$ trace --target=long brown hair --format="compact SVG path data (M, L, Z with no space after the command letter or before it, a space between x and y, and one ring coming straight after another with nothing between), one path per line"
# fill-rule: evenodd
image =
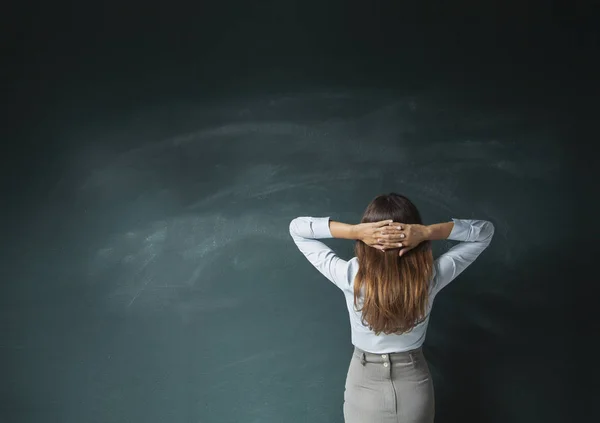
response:
M359 269L355 279L354 290L354 304L356 309L358 299L364 285L364 301L362 309L362 322L378 335L382 332L386 334L399 334L411 331L414 326L424 320L427 314L429 285L433 270L433 257L430 241L425 241L401 256L399 256L400 247L383 252L367 245L361 241L356 241L355 252L359 265ZM364 212L361 223L374 222L391 219L395 222L410 224L423 224L418 209L407 197L394 193L380 195L373 199Z

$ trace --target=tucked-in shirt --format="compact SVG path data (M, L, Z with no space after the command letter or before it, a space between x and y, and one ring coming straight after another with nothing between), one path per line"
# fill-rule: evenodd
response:
M362 311L355 310L354 299L354 280L359 268L358 258L354 257L347 261L341 258L330 248L318 239L333 238L329 226L330 217L297 217L291 221L289 228L291 236L299 249L313 266L344 293L350 319L352 344L367 352L378 353L387 353L407 351L420 347L424 341L434 298L441 290L464 271L489 245L494 233L494 226L490 221L452 218L454 225L448 239L461 241L435 260L431 279L429 283L429 298L426 318L408 332L401 334L376 334L362 323ZM364 299L361 294L357 301L360 310Z

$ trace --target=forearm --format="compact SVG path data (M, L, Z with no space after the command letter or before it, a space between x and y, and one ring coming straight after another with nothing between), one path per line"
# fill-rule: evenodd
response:
M431 241L438 240L447 239L451 232L454 226L454 222L447 222L443 223L439 223L426 226L427 240Z
M359 238L357 238L356 229L355 231L356 226L335 221L330 220L329 224L329 228L331 233L334 238L347 239L355 240Z

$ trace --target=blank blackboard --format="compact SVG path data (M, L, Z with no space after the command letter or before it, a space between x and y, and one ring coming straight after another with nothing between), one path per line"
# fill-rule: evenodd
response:
M196 2L185 7L157 2L134 3L123 0L118 7L52 3L15 5L3 27L9 60L3 65L6 105L2 112L0 286L0 423L341 423L345 380L352 352L348 314L342 293L309 264L288 235L289 222L297 216L329 217L347 223L358 223L367 204L378 194L398 192L415 202L426 224L458 218L490 220L495 225L494 240L481 257L436 297L423 350L435 384L436 422L551 423L595 421L598 348L594 346L598 325L595 301L595 211L598 69L598 22L584 6L559 12L565 22L550 18L555 9L518 2L389 2L388 6L359 2ZM353 242L335 239L323 240L345 260L353 257ZM454 244L449 241L435 241L434 257Z
M475 415L482 421L560 421L560 404L570 363L559 358L569 353L562 337L567 324L551 311L567 300L557 289L557 269L545 266L570 234L552 223L570 218L570 205L554 201L558 192L567 193L559 141L526 120L520 111L502 113L446 106L434 98L348 91L276 95L199 106L192 112L201 129L124 149L99 141L71 151L72 168L49 192L34 222L22 233L18 261L17 301L4 308L9 323L2 347L9 360L11 380L6 421L107 422L143 421L258 422L341 421L344 382L352 351L347 313L342 293L306 261L289 237L288 224L296 216L329 216L342 222L357 223L367 203L379 193L401 192L418 205L426 224L447 221L452 217L487 219L497 226L493 243L471 267L436 297L424 351L435 379L437 414L457 421ZM98 140L137 135L138 128L130 123L117 131L96 136ZM353 257L352 241L326 240L344 259ZM226 122L213 123L207 110L229 116ZM433 243L436 256L451 245L450 241ZM138 125L154 124L141 110ZM534 404L549 402L544 411ZM544 352L550 342L553 354Z

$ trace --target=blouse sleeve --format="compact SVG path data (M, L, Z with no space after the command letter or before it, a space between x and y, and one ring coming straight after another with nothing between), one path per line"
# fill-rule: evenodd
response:
M453 218L454 226L448 238L450 240L462 241L453 247L436 259L434 265L436 273L434 280L434 295L447 285L465 270L468 266L474 262L477 258L490 244L494 233L494 226L491 222L483 220L477 220L457 219Z
M291 221L289 228L290 234L298 248L304 255L309 262L322 274L342 290L348 289L349 285L349 262L338 257L334 251L323 243L316 239L334 238L331 233L329 227L329 223L330 217L297 217Z

